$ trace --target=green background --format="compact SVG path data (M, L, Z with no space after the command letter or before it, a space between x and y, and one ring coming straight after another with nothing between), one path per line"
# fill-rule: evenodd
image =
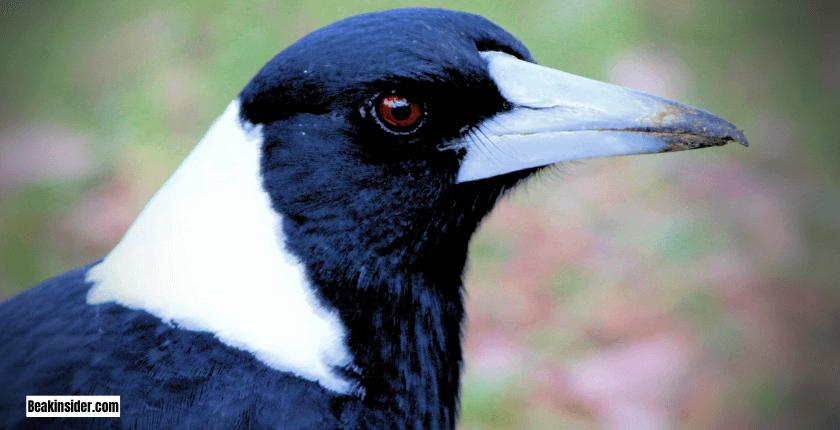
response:
M276 53L310 31L353 14L403 6L436 6L482 14L520 38L542 64L584 76L644 90L716 113L743 128L752 147L734 146L662 155L591 160L568 164L532 180L501 203L472 240L467 282L469 314L461 429L645 428L649 429L742 428L767 429L836 428L840 419L840 84L840 12L826 1L751 1L734 3L715 0L448 2L206 2L0 2L0 300L52 276L104 256L157 189L254 73Z

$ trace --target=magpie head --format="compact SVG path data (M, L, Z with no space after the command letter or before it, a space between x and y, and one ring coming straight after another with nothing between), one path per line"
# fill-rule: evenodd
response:
M504 52L522 61L534 61L523 44L501 28L477 15L439 10L403 9L353 17L313 32L277 55L262 69L240 95L242 119L261 126L264 140L262 174L275 208L298 225L329 226L318 230L327 235L319 245L342 255L366 253L407 257L432 253L443 245L457 244L463 258L468 237L502 191L531 172L516 172L482 183L458 183L459 169L468 150L462 139L476 130L477 125L511 108L490 75L482 51Z
M311 33L273 58L240 94L242 120L262 126L263 146L262 175L274 207L294 222L333 236L316 244L344 256L362 249L379 256L392 254L425 255L444 250L449 259L453 253L464 255L468 237L504 190L546 165L569 159L643 152L657 152L723 144L729 141L747 142L734 126L710 114L658 98L537 66L526 47L503 29L478 15L434 9L404 9L354 16Z

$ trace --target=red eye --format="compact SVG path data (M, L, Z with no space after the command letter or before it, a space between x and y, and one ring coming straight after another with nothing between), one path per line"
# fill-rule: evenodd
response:
M405 98L394 95L383 97L378 103L376 109L380 123L391 131L400 134L411 132L422 123L423 109L422 104L412 102Z

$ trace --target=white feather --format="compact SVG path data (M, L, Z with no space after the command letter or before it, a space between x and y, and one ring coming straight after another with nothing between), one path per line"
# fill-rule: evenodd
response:
M250 352L267 365L278 370L291 372L341 394L353 390L351 383L332 372L332 367L352 365L352 359L345 342L345 328L336 312L318 303L300 262L285 247L281 216L271 208L269 196L263 188L259 171L262 139L259 127L241 123L239 101L235 100L214 123L207 134L153 198L114 250L98 265L88 270L87 281L94 283L87 296L88 304L115 302L133 309L141 309L188 330L212 332L222 343Z

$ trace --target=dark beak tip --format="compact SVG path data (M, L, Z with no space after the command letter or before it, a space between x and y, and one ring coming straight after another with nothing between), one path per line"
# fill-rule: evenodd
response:
M742 130L738 129L731 124L727 123L725 125L716 127L703 127L699 130L695 129L680 129L672 130L662 133L652 133L667 143L668 149L663 152L679 151L711 147L723 146L734 142L746 147L750 146Z
M733 140L738 143L745 147L749 147L749 144L744 134L743 130L738 129L738 133Z
M707 127L703 127L703 130L707 136L711 137L713 141L719 142L716 146L723 145L734 142L739 144L745 147L749 147L748 142L743 130L739 129L734 125L724 120L720 119L723 123L716 126Z
M735 129L733 131L722 136L726 143L734 142L739 144L745 147L749 147L749 144L746 138L743 130L732 127Z
M716 127L713 126L708 130L709 134L723 140L723 144L734 142L748 148L749 145L743 130L740 129L733 124L720 118L716 118L724 124L720 124Z

